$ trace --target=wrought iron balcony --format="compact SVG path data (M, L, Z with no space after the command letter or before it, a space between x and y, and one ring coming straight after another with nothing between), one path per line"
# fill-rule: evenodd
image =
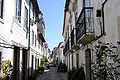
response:
M68 39L65 45L65 47L63 51L64 55L65 54L68 52L69 48L69 39Z
M94 31L94 26L93 21L94 23L93 18L93 7L83 7L83 8L78 19L76 23L76 37L77 43L80 43L81 44L90 42L94 37L95 36Z
M73 50L77 50L81 47L77 44L76 43L76 39L75 34L76 28L74 28L71 32L71 51L69 52L75 51Z
M42 41L45 42L45 40L43 34L43 30L42 21L39 21L37 24L37 32Z

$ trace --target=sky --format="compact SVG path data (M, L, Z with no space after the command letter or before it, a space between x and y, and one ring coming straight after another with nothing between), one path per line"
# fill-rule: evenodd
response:
M38 0L39 7L43 14L43 16L45 24L45 39L48 44L48 47L51 49L49 50L53 50L53 48L58 46L59 42L63 41L62 31L63 29L64 13L65 0Z

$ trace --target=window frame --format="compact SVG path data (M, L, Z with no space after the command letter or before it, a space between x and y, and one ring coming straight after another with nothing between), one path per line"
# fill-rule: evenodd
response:
M28 30L28 10L26 6L25 5L24 15L25 19L24 17L24 29L27 30Z
M32 29L32 44L34 44L34 31Z
M35 33L35 46L37 45L37 38L36 37L37 37Z
M16 6L15 17L19 22L20 24L21 22L21 11L22 7L21 9L22 5L22 0L16 0Z
M4 0L1 0L1 2L0 9L1 7L0 18L4 19L3 18L3 12Z
M38 35L37 39L38 37L38 49L40 49L40 39Z

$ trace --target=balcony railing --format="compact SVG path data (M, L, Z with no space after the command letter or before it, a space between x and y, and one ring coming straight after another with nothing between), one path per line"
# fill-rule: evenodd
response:
M78 19L76 23L76 38L77 42L83 43L84 42L90 42L91 39L93 39L93 37L92 33L94 33L94 26L93 21L94 23L93 18L93 7L83 7L83 8Z
M66 54L66 53L69 49L69 39L68 39L65 45L65 47L63 51L64 54Z

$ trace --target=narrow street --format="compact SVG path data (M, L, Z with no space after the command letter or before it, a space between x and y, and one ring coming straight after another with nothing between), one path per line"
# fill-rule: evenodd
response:
M55 67L51 67L50 70L46 70L43 74L38 76L36 80L67 80L67 73L65 73L57 72L57 68Z

